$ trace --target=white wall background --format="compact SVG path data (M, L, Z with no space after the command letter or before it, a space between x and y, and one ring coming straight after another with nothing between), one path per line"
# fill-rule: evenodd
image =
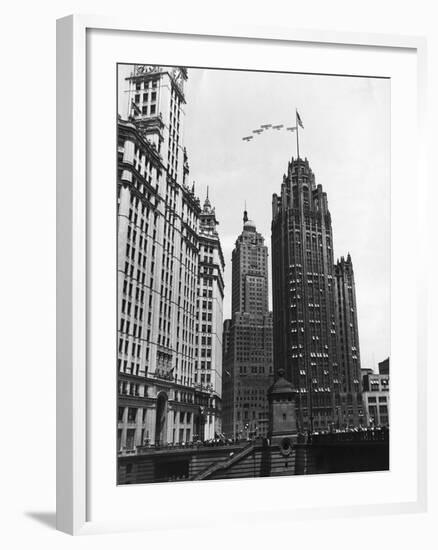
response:
M55 103L55 19L74 12L118 15L121 11L159 23L170 19L181 23L181 27L192 18L224 24L279 25L300 28L424 35L430 41L428 62L430 117L429 124L430 160L434 159L437 147L438 109L434 101L438 96L438 46L437 17L433 1L419 0L408 2L369 0L363 3L340 0L247 2L234 0L222 0L218 3L170 0L159 2L134 1L60 0L56 3L43 0L39 2L16 1L3 8L1 40L1 97L2 113L0 138L2 142L1 214L2 256L0 308L2 312L1 349L2 382L0 402L2 423L1 427L0 540L4 548L91 548L103 544L107 549L131 546L170 548L233 548L243 544L257 548L281 546L331 549L352 547L356 550L387 547L432 548L436 542L435 522L438 518L437 474L430 471L430 513L413 516L333 520L311 523L307 522L277 523L230 529L218 523L216 532L173 532L72 538L54 531L55 489ZM430 270L429 316L432 323L430 327L429 391L431 403L438 379L432 354L437 325L436 261L433 257L425 268ZM438 457L435 428L436 406L429 402L430 464L436 467ZM437 185L431 175L430 216L437 201ZM430 227L430 249L436 255L436 229Z

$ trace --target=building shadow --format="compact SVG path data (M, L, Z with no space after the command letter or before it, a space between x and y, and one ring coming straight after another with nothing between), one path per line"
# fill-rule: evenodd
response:
M27 517L32 519L52 529L56 529L56 512L40 512L28 511L24 513Z

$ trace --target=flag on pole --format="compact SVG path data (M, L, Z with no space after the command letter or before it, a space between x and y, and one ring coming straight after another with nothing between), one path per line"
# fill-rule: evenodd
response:
M297 122L300 127L304 129L304 127L300 116L297 110L296 111L296 116Z

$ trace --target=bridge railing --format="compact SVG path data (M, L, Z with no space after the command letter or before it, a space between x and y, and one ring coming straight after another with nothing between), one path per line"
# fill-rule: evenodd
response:
M155 451L170 451L193 450L216 447L239 446L247 445L248 440L244 439L240 440L230 440L216 440L202 441L158 444L150 444L137 447L137 454L143 454Z
M389 440L389 428L380 428L378 429L356 429L322 433L298 434L298 443L303 444L318 444L342 442L380 441L384 442Z

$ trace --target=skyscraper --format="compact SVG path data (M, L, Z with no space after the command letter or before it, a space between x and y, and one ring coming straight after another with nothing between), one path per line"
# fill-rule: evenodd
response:
M218 225L215 210L211 205L207 191L207 196L202 210L199 216L199 270L197 308L198 314L196 339L198 344L196 374L196 381L197 387L210 393L209 405L205 412L204 434L200 434L201 439L213 439L217 433L221 433L222 357L223 308L224 286L223 272L225 264L221 246L216 226Z
M307 160L296 158L289 161L287 173L283 177L280 195L273 194L272 232L273 312L274 338L274 362L276 373L282 368L298 392L298 425L300 429L329 428L336 421L335 407L340 405L340 377L336 315L336 284L334 270L332 229L326 194L320 185L316 185L314 175Z
M268 251L262 235L257 232L255 224L249 219L245 210L243 220L243 231L237 239L232 255L232 319L225 321L223 385L223 432L229 437L266 436L268 428L268 409L267 390L273 380L272 345L272 315L268 310Z
M365 424L365 420L362 401L361 370L355 285L353 267L350 254L346 258L342 257L336 262L335 270L336 306L340 369L339 370L339 381L340 403L337 407L337 423L342 427L350 427Z
M118 451L133 451L138 446L147 443L159 444L190 441L195 437L204 438L206 426L214 425L220 388L223 283L220 244L212 226L212 215L208 205L202 210L193 186L188 185L188 162L183 140L186 68L136 65L127 80L129 85L128 117L118 119L118 373L119 386L118 407ZM208 350L212 377L209 389L197 384L198 368L198 351ZM206 298L206 310L213 316L205 322L206 332L200 336L204 312L203 303L199 304L198 293L205 289L213 291ZM204 345L202 338L212 337L216 340Z

